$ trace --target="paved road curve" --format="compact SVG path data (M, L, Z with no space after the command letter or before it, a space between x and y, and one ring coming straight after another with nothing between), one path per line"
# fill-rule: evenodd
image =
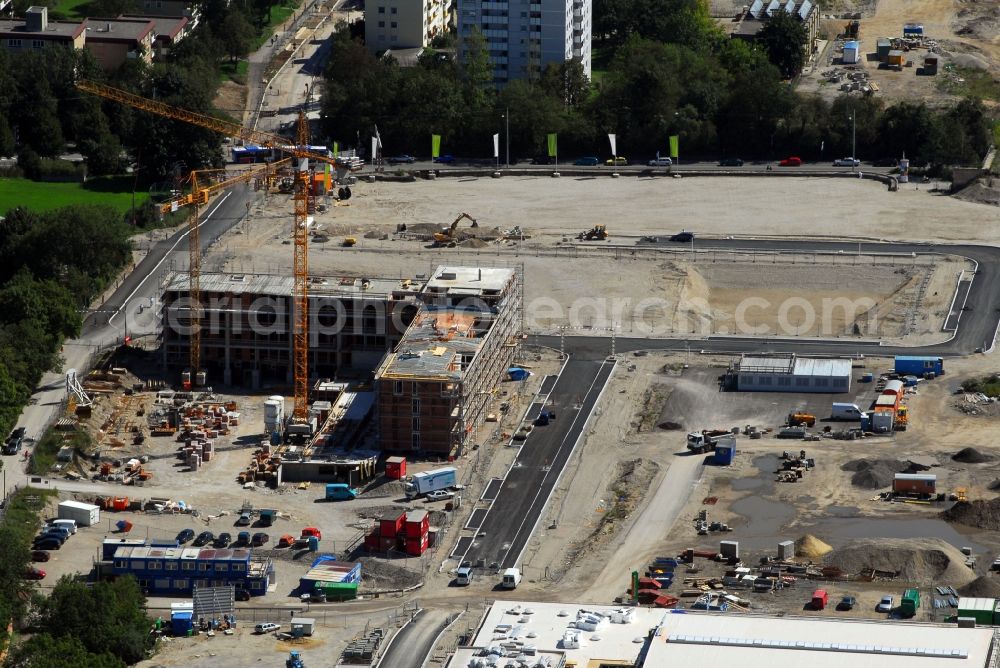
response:
M432 610L422 609L394 636L388 649L379 662L376 668L421 668L433 648L434 642L448 624L448 612L443 610Z
M478 532L484 535L473 542L465 559L474 563L481 559L487 567L494 563L505 569L516 565L541 516L552 490L583 432L600 395L614 368L613 362L578 360L570 358L550 394L549 408L555 411L557 419L546 426L536 427L524 443L514 466L509 472L491 508Z

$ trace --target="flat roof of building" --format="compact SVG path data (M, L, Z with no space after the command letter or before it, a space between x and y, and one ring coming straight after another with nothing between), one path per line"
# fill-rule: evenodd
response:
M801 358L794 355L772 356L755 356L745 355L740 358L738 370L742 373L771 374L788 374L798 376L851 376L852 360L842 358L830 359Z
M448 308L425 308L419 312L404 334L394 353L387 355L376 374L376 378L402 378L427 377L460 379L464 369L479 350L484 340L475 326L476 321L482 314L478 312Z
M84 21L88 40L121 41L119 40L138 41L153 31L154 25L152 20L144 18L88 18Z
M188 24L189 20L187 17L147 16L127 14L119 16L118 19L137 19L149 21L153 23L153 30L157 37L162 36L173 38Z
M217 549L211 548L177 547L122 546L115 551L114 559L170 559L193 560L227 560L246 561L251 555L250 549L246 548Z
M400 291L417 294L424 285L415 279L383 278L331 277L313 276L310 281L309 292L311 297L334 296L365 296L384 297ZM291 296L294 289L294 278L290 275L243 274L202 273L200 277L200 288L202 292L280 296L285 297ZM189 290L189 280L186 273L177 273L170 279L167 289L183 292Z
M53 21L48 21L44 31L33 31L28 29L23 19L0 19L0 35L19 37L44 39L61 38L75 38L85 30L84 23Z
M495 601L470 646L458 649L452 666L463 668L482 665L483 653L504 643L509 648L520 644L536 648L531 662L542 656L558 666L560 660L575 661L578 666L617 662L649 668L678 665L738 665L742 668L771 668L775 665L808 665L812 668L839 668L848 663L854 668L985 668L989 657L993 633L990 629L889 621L767 616L560 603L513 601ZM579 648L563 642L567 631L577 636ZM506 660L515 659L508 648ZM639 664L638 660L645 649L645 659Z
M514 269L490 267L439 266L426 284L425 292L455 296L478 296L499 295L514 276Z

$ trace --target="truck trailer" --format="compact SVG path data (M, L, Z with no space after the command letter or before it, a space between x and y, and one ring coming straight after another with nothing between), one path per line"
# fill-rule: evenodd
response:
M692 452L698 454L703 454L714 450L717 444L724 441L726 442L733 441L733 446L735 450L735 440L730 431L726 430L704 430L701 432L692 432L687 435L687 449Z
M427 493L439 490L444 490L457 486L456 467L445 467L438 469L414 474L406 483L405 492L406 498L411 500Z

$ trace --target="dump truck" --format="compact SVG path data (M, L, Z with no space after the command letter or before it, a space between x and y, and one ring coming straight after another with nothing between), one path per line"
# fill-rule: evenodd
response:
M325 500L330 501L354 500L357 496L357 490L353 489L348 485L343 483L327 483L326 488Z
M405 492L406 498L410 500L433 491L444 490L456 486L457 479L456 477L457 471L455 467L445 467L438 469L417 473L406 482Z
M701 432L692 432L687 435L687 449L692 452L698 454L703 454L714 450L717 444L722 440L735 442L735 440L729 430L704 430Z

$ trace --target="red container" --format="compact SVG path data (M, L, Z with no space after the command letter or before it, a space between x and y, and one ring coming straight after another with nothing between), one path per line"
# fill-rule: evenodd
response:
M387 459L386 464L385 474L388 479L397 480L403 480L406 476L406 471L407 461L405 457L394 456Z
M364 542L365 548L374 551L378 551L380 547L380 536L375 532L366 536Z
M416 510L406 513L405 518L405 533L407 539L425 537L429 530L429 512L422 510Z
M382 537L394 537L402 530L406 514L405 511L399 511L398 514L394 512L383 516L379 520L379 532Z
M397 548L397 540L395 536L389 537L382 536L379 540L379 551L384 552Z
M428 538L426 534L417 538L406 538L405 549L406 553L413 556L420 556L427 550L428 544Z

